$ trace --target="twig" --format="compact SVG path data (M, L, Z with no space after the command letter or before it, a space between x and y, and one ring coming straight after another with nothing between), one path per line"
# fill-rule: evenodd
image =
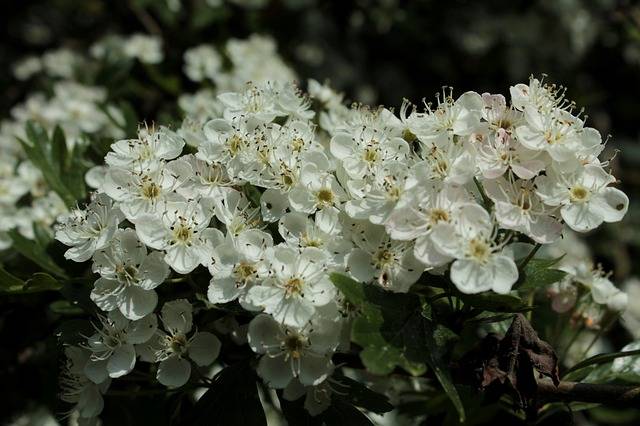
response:
M561 381L557 387L553 383L549 378L538 379L537 386L538 396L546 402L588 402L599 403L611 406L630 407L637 406L640 402L640 386L635 386L608 384L602 384L580 383L565 381Z
M489 197L486 194L482 185L478 179L474 177L474 182L482 198L484 206L486 210L490 211L491 207L493 203Z
M541 244L540 243L536 243L534 247L528 254L520 263L518 266L518 268L521 272L529 262L535 255L540 248L541 248Z
M129 8L145 28L150 34L158 35L162 35L162 30L150 14L143 8L136 5L133 1L128 1Z

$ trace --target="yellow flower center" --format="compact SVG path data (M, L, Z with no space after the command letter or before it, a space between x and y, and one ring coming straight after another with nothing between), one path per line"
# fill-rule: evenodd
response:
M363 157L364 160L369 163L372 163L377 161L379 157L377 150L373 148L369 147L367 147L364 152Z
M242 262L234 267L234 274L237 279L241 281L247 281L257 272L255 267L247 262Z
M323 205L329 205L333 204L334 198L333 192L329 189L324 188L326 189L321 189L317 192L316 197L319 203Z
M229 138L227 142L228 148L232 156L235 156L241 149L244 144L244 141L239 135L235 134Z
M443 209L437 208L435 208L430 210L428 217L430 222L435 225L436 224L440 222L448 222L449 220L449 215L447 211Z
M285 349L288 353L291 358L295 359L299 359L302 355L305 348L305 342L300 336L296 335L290 335L292 336L287 336L284 343Z
M389 266L395 261L395 257L391 251L385 249L381 249L374 254L373 259L375 266L379 269L383 269Z
M288 280L284 283L285 296L288 297L302 293L304 282L302 279L296 277Z
M489 245L485 241L477 239L472 239L469 243L469 253L470 257L477 261L481 263L485 263L488 259L491 252Z
M173 232L175 241L181 243L186 244L190 243L192 236L193 232L190 227L184 225L184 224L180 224L175 227Z
M589 190L582 186L578 185L573 187L570 190L570 197L571 201L576 202L583 202L587 200L589 196Z
M142 187L142 194L145 198L150 199L152 200L157 198L160 194L160 187L154 182L145 182Z

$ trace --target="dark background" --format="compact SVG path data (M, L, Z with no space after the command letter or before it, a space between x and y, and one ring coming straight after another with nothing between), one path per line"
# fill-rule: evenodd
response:
M145 16L155 21L163 39L166 58L161 67L166 75L180 75L179 92L190 92L197 88L181 74L183 50L201 43L212 43L221 48L229 37L243 38L255 32L269 34L277 40L280 53L297 72L303 85L309 76L321 81L327 79L349 99L398 107L404 97L413 101L432 100L443 85L453 86L458 94L468 90L508 94L509 85L527 81L531 74L567 86L567 96L589 115L588 123L611 137L605 157L613 155L615 149L623 150L613 164L623 187L632 200L630 211L623 223L605 226L588 238L598 260L614 271L616 284L639 272L635 261L640 243L638 204L640 197L640 148L638 144L640 109L640 6L634 1L595 0L499 1L401 1L395 0L345 1L295 0L267 1L263 7L249 8L225 3L215 9L205 5L203 0L184 0L181 12L170 13L163 1L44 0L40 1L5 1L0 20L0 117L8 117L10 108L38 87L38 82L19 83L12 77L11 64L29 54L41 54L49 49L64 46L83 51L103 35L148 32ZM44 313L50 300L45 296L0 300L0 421L38 401L54 406L59 361L53 356L55 320ZM128 99L147 121L159 120L163 114L175 114L176 93L160 92L149 98ZM622 329L611 334L616 344L628 338ZM145 79L135 68L132 76Z

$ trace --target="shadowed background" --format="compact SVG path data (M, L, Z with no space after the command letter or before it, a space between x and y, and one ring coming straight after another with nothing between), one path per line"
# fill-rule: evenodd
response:
M350 100L398 108L405 97L418 104L423 97L430 101L443 85L453 86L457 95L467 90L508 94L509 85L527 81L531 74L567 86L567 97L586 110L589 125L612 137L602 158L613 157L617 148L624 152L611 163L631 200L630 211L623 223L608 225L586 238L606 270L613 269L616 285L640 272L635 260L640 242L639 229L640 171L640 8L631 1L598 0L496 1L401 1L397 0L357 1L284 0L276 1L166 0L98 1L51 0L15 2L0 17L0 88L0 117L7 117L12 107L37 87L39 82L19 83L12 77L12 64L26 56L62 46L84 51L101 36L114 33L148 32L162 36L166 58L162 65L166 74L181 76L171 89L128 99L147 121L163 122L163 117L177 114L176 95L196 88L181 72L183 50L205 42L221 46L230 37L244 38L253 33L270 34L277 42L280 53L299 75L302 86L310 76L320 81L328 80ZM49 318L41 313L48 300L28 297L15 303L0 300L0 393L3 399L0 420L38 400L55 407L57 360L50 357L53 327ZM627 340L623 330L612 331L612 342Z

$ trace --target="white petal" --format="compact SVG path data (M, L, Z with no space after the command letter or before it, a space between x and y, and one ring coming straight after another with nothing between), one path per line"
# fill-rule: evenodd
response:
M123 315L130 320L138 320L151 313L152 313L156 306L158 298L155 290L147 290L134 286L130 286L123 291L121 303L119 307Z
M561 215L571 229L580 232L585 232L596 228L602 224L603 218L590 208L590 202L574 204L565 205L561 209Z
M166 328L175 332L179 332L185 334L191 330L192 326L192 305L185 299L179 299L165 303L161 311L162 320Z
M487 270L482 265L475 261L466 259L459 259L452 263L450 274L451 280L462 293L470 294L479 293L491 289L493 284Z
M100 361L89 360L86 364L83 370L88 379L94 383L99 384L105 381L109 376L106 368L107 364L107 360L98 360Z
M354 151L355 143L350 135L346 133L338 133L331 139L330 144L330 150L332 155L339 160L342 160L347 157L351 155Z
M136 222L136 232L141 241L148 246L162 251L167 245L167 237L168 235L163 223L160 219L153 215L140 216Z
M604 188L601 193L596 196L590 201L592 210L602 217L605 222L618 222L624 217L628 209L629 200L626 194L615 188Z
M370 282L376 274L376 270L372 264L372 258L370 254L360 249L354 249L347 257L347 264L351 275L357 280L364 283Z
M133 345L124 345L116 348L107 363L107 369L110 377L115 378L121 377L129 373L135 365L136 359L136 353Z
M492 288L496 293L507 294L511 289L511 288L518 278L518 270L513 259L503 255L494 255L491 260L492 276L493 283Z
M299 186L290 191L288 196L290 204L293 210L305 213L312 214L316 209L316 202L315 198L311 192L304 187Z
M282 355L272 357L268 355L263 355L258 364L257 372L267 385L276 389L282 389L286 387L294 377L291 362L285 359L285 354L280 354Z
M190 247L183 245L176 244L167 248L166 255L164 259L175 271L181 274L187 274L193 271L202 261L199 250L192 246Z
M281 343L283 333L279 325L271 316L264 314L259 314L253 319L249 325L248 334L248 341L249 345L253 351L260 354L268 352L270 348L274 348L278 349Z
M139 268L140 286L148 290L152 289L163 283L168 276L170 271L168 265L164 260L164 255L160 252L153 252L144 258Z
M176 388L184 385L189 379L191 371L191 365L187 360L176 357L172 357L160 362L156 377L160 383L170 388Z
M425 236L422 236L417 239L414 246L414 257L427 266L435 267L443 265L449 262L452 258L450 256L443 254L437 249L429 234Z
M151 314L139 320L132 322L129 326L127 333L127 342L134 344L140 344L148 342L156 332L158 327L156 314Z
M333 367L330 357L305 356L300 361L300 372L298 378L303 385L311 386L316 385L323 381L332 371Z
M237 286L234 278L229 276L221 278L213 278L210 282L207 294L209 302L216 304L221 303L226 303L236 299L244 292L244 288Z
M198 332L190 342L188 350L189 357L200 366L206 366L212 363L218 356L220 352L221 344L219 339L211 333L205 332Z
M118 308L118 304L121 287L121 284L114 280L110 280L103 278L99 278L95 283L90 295L91 300L101 309L104 311L111 311Z
M264 220L268 222L277 222L285 213L289 205L289 200L286 194L284 194L275 189L266 189L260 198L261 212Z

